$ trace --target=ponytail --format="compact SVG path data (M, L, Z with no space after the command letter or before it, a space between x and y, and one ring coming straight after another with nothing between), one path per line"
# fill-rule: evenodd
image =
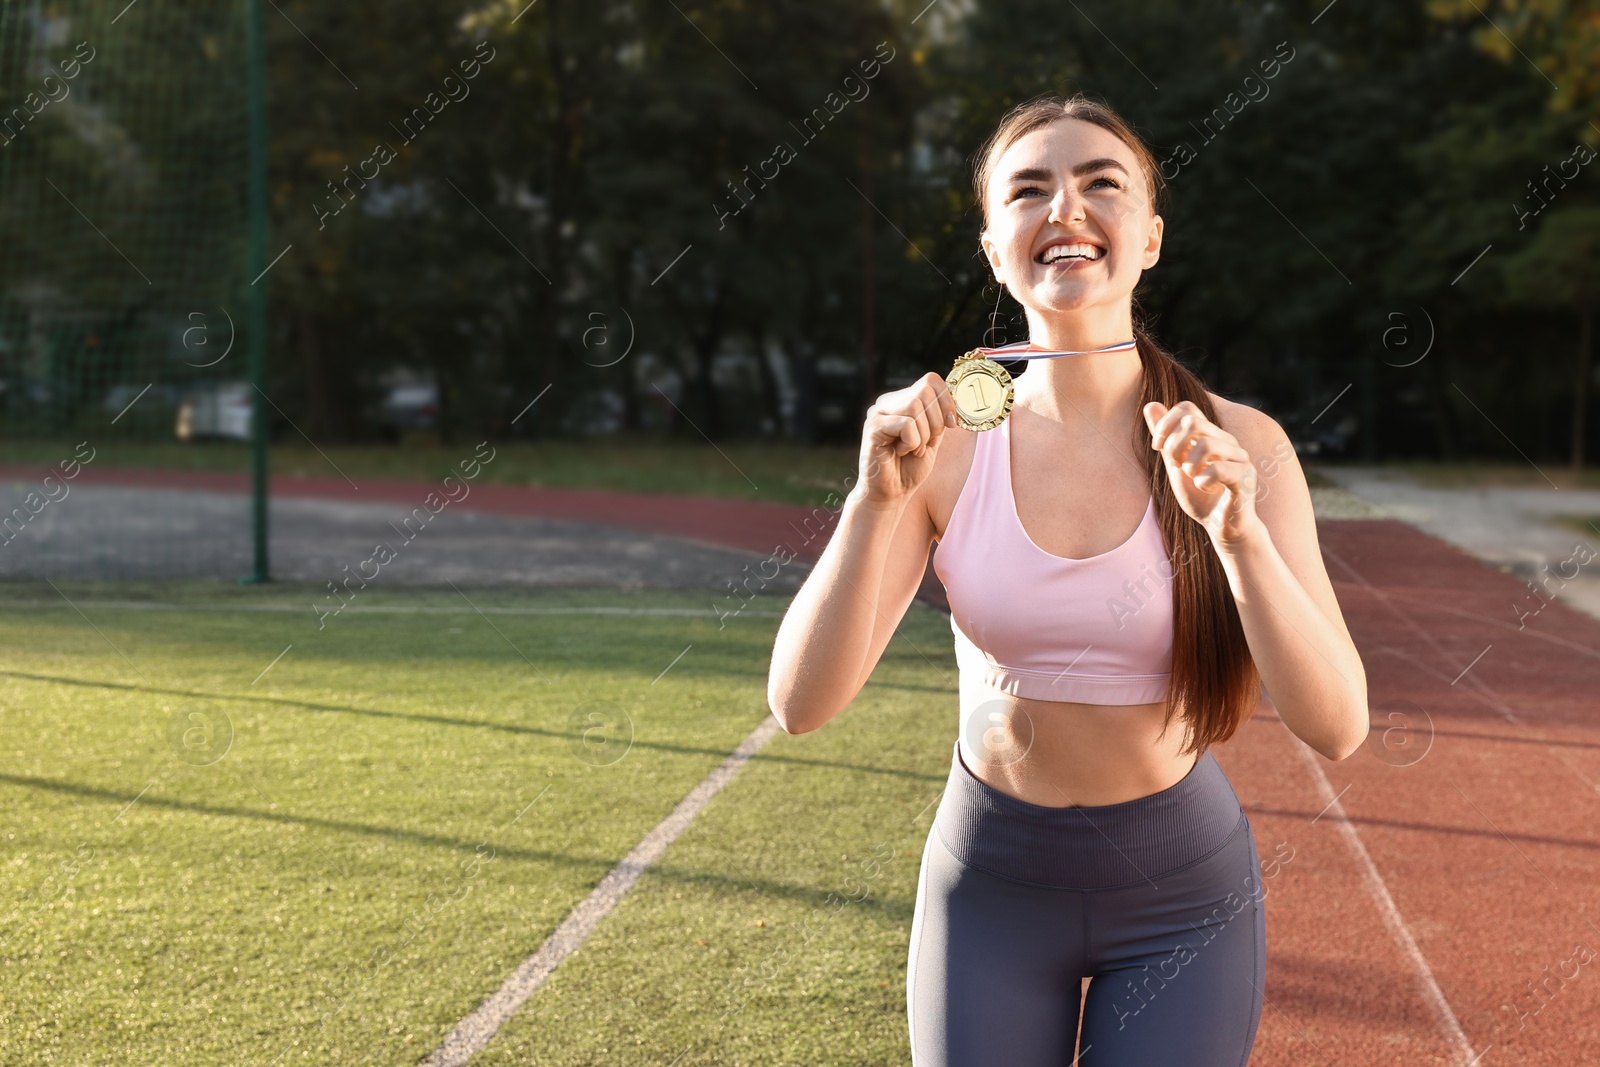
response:
M1185 730L1184 752L1202 753L1211 745L1228 740L1256 706L1259 679L1227 577L1203 527L1183 511L1170 484L1161 453L1150 447L1149 432L1142 416L1143 406L1155 400L1170 408L1187 399L1213 422L1217 419L1215 406L1201 381L1140 328L1134 331L1144 373L1135 428L1135 455L1142 455L1165 547L1171 563L1174 626L1171 674L1163 731L1181 717Z

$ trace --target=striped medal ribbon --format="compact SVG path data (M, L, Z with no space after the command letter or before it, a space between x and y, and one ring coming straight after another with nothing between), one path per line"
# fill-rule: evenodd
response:
M1129 340L1090 350L1076 351L1052 350L1036 347L1030 342L1019 342L994 348L984 347L971 350L957 359L945 381L953 399L958 420L964 428L976 431L989 430L1001 424L1009 414L1014 399L1014 386L1012 376L997 360L1029 360L1082 355L1136 351L1136 340Z

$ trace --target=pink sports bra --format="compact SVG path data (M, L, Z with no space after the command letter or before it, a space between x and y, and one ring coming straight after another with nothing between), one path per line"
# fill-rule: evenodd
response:
M1011 488L1009 418L994 430L978 433L970 471L932 558L934 569L946 589L963 691L976 687L1024 698L1127 706L1163 701L1169 685L1173 639L1172 572L1152 500L1132 537L1112 550L1083 560L1056 556L1038 547L1021 525Z

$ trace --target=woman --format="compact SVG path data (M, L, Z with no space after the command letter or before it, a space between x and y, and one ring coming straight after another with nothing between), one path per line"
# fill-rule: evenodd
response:
M818 729L852 701L872 671L920 583L929 545L949 596L960 675L961 725L945 790L924 850L907 968L908 1021L916 1066L1238 1067L1247 1061L1262 1008L1265 957L1259 859L1249 823L1209 747L1230 737L1266 689L1287 728L1331 761L1351 755L1368 732L1365 673L1322 565L1307 486L1283 431L1269 416L1214 395L1133 324L1133 290L1161 253L1160 169L1149 148L1111 110L1082 98L1032 100L1009 113L976 158L974 189L985 219L980 244L996 279L1025 309L1033 349L1083 354L1037 359L1017 381L1012 413L994 430L964 430L939 373L877 398L864 423L860 473L831 541L779 627L769 682L769 705L790 734ZM1276 462L1275 487L1258 498L1256 462Z

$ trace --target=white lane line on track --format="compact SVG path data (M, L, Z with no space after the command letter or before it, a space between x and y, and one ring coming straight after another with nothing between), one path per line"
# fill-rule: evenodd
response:
M574 908L544 943L518 966L497 991L457 1025L425 1062L423 1067L461 1067L490 1041L497 1031L543 983L562 961L578 949L591 933L673 841L687 828L702 809L780 729L777 719L769 714L720 765L714 769L602 879L593 891Z
M1365 846L1334 791L1313 750L1291 735L1291 743L1309 770L1318 794L1325 802L1327 811L1362 873L1368 890L1386 927L1417 977L1423 999L1452 1052L1452 1063L1460 1067L1466 1067L1477 1062L1479 1056L1466 1036L1404 920Z

